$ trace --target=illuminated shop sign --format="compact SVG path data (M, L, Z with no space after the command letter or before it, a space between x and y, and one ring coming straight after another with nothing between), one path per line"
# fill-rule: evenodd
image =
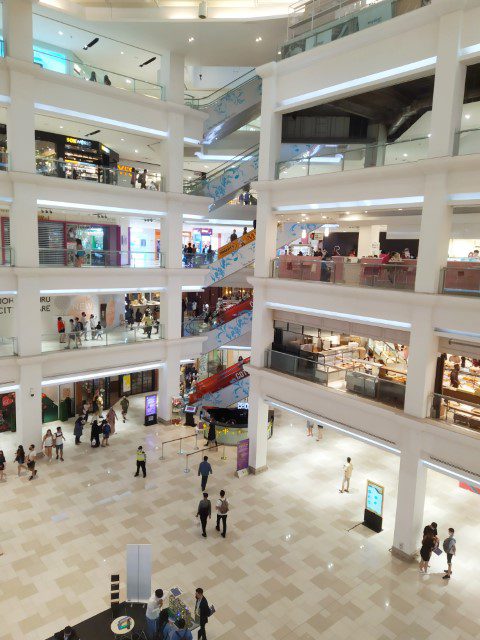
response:
M91 147L92 145L92 141L88 140L79 139L72 137L66 137L66 142L68 143L86 147Z

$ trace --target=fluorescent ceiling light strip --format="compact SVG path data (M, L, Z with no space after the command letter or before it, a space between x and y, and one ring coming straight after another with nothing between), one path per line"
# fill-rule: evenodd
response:
M120 213L128 213L155 216L163 216L167 215L166 212L161 212L159 211L108 206L95 204L86 204L49 200L37 199L37 205L41 206L58 207L62 207L71 209L86 210L91 211L91 210Z
M230 345L226 346L221 346L220 349L223 350L230 350L247 351L251 351L251 347L247 346L241 346Z
M391 320L345 313L335 312L319 309L298 306L271 302L267 301L265 304L267 308L290 311L323 317L327 317L332 318L351 321L355 321L360 323L383 327L410 330L412 325L409 323Z
M104 371L98 371L82 372L78 374L69 376L60 376L50 379L42 380L42 386L72 382L88 379L133 373L136 372L148 370L159 367L164 366L165 362L154 362L139 366L125 367L119 369L115 369Z
M185 137L183 138L184 142L193 144L198 145L202 144L200 140L189 137Z
M183 214L183 218L186 219L190 218L191 219L205 220L205 216L198 215L194 214Z
M186 364L193 363L196 361L193 359L181 359L180 362L180 364Z
M446 467L441 466L424 459L421 460L423 465L427 467L440 472L444 474L455 478L456 479L466 481L477 486L480 486L480 481L476 479L458 473Z
M225 225L233 226L234 225L252 226L253 224L253 220L240 220L218 219L214 219L210 218L206 221L212 224Z
M342 427L336 424L312 414L306 413L293 408L289 405L284 404L272 399L267 396L266 400L271 406L275 406L282 409L318 423L325 427L338 431L359 440L378 447L396 454L400 454L401 453L400 449L382 443L372 438L369 438L358 433Z
M0 103L4 103L9 104L11 103L11 100L9 96L4 95L0 95Z
M276 207L275 210L281 212L295 211L301 209L317 210L328 209L338 209L358 207L364 208L367 207L371 207L402 204L405 205L413 204L411 205L423 204L424 200L424 196L409 196L407 197L387 198L337 202L290 205L284 205Z
M449 201L454 202L460 202L474 200L480 200L480 193L478 192L474 192L472 193L464 193L450 194L449 197Z
M437 60L437 56L427 58L403 65L364 76L350 80L321 89L283 100L280 104L284 107L308 100L328 96L337 92L359 87L380 80L390 78L414 71L426 69L435 65Z
M168 138L168 132L126 122L77 111L58 107L41 103L35 103L34 107L39 110L56 113L73 117L80 118L99 123L112 125L124 129L137 132L145 133L164 138Z
M154 291L162 291L166 290L166 286L156 287L158 286L144 287L133 287L111 288L98 288L64 289L58 289L40 290L40 294L46 295L73 294L96 293L129 293L133 291L143 291L147 292Z
M2 290L1 292L0 290L0 295L17 295L17 290Z
M479 43L465 47L464 48L460 50L460 57L467 56L480 52L480 43Z
M0 393L8 393L14 391L16 391L20 389L20 385L18 384L12 384L10 385L0 386Z
M437 333L441 333L447 335L445 336L451 335L474 338L475 339L480 340L480 333L467 332L459 330L446 329L440 328L435 327L434 331Z
M204 287L202 286L198 286L194 285L190 286L189 285L186 285L182 286L182 291L185 292L200 292L204 291Z

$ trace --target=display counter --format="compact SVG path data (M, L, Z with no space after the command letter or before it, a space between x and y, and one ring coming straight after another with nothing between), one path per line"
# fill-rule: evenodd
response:
M365 373L364 371L352 370L346 372L346 385L347 391L360 395L374 399L377 397L377 377L371 374Z
M447 267L444 271L443 292L462 293L468 294L475 293L480 293L480 262L460 261L448 261Z
M417 259L404 259L400 262L394 262L383 264L380 258L361 258L359 264L359 282L360 286L386 287L397 287L412 290L414 289L415 282Z

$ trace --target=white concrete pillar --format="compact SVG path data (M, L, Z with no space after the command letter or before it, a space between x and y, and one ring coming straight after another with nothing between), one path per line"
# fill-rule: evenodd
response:
M456 132L460 129L465 85L466 66L459 61L461 42L463 12L460 10L441 16L439 20L437 53L430 133L429 148L429 157L439 157L452 155L454 147Z
M178 397L180 392L180 345L169 345L167 349L167 356L165 364L158 370L159 389L158 398L158 416L161 422L169 423L171 420L171 405L173 397Z
M14 181L13 184L13 198L10 210L10 240L14 253L14 263L16 267L39 267L38 215L37 209L36 186Z
M396 513L393 545L392 552L399 557L406 560L413 560L413 555L420 546L423 527L423 520L426 486L426 469L421 463L421 451L417 443L420 435L416 432L404 433L405 444L402 448L400 462Z
M249 468L251 472L256 474L266 470L267 466L268 432L267 433L268 421L268 404L263 400L261 392L261 385L259 377L252 372L250 376L249 401L248 433L249 441Z
M174 193L183 193L183 171L184 149L184 115L176 113L168 113L168 138L160 144L161 166L162 176L166 191Z
M436 366L438 351L438 337L435 335L431 307L418 305L412 308L412 326L410 334L408 365L404 412L415 417L424 418L429 415L430 397L434 388Z
M262 88L261 119L259 161L258 176L259 181L275 179L276 163L280 160L280 156L282 129L282 114L274 112L277 105L276 94L276 63L272 62L262 67Z
M256 226L255 253L254 273L255 277L268 278L271 274L271 262L276 257L277 225L277 221L272 209L270 192L266 191L260 191L258 195Z
M22 364L20 367L20 388L16 393L16 422L18 435L17 439L19 443L22 443L26 452L31 444L35 444L37 452L41 452L42 427L42 409L41 384L42 376L40 364Z
M41 323L40 300L40 279L35 276L23 276L20 272L17 278L17 293L15 305L15 325L18 349L18 355L24 357L37 355L41 353Z
M274 334L273 321L273 311L265 306L265 288L261 285L255 282L254 295L254 301L252 319L251 344L251 350L250 361L251 365L260 368L264 368L265 356L265 349L271 349Z
M161 236L160 243L161 251L164 255L165 267L168 269L178 269L182 268L182 247L183 249L182 241L183 217L181 213L172 210L168 215L162 218L161 225Z
M182 286L179 278L170 277L168 281L167 290L160 292L160 322L163 328L163 335L166 340L176 340L181 338L182 304Z
M11 103L7 109L7 145L9 156L9 165L10 171L35 173L35 122L34 107L33 84L32 77L14 69L10 69L10 95Z
M33 62L33 33L32 10L32 0L4 0L3 5L3 31L5 42L6 56L27 62Z
M367 226L360 226L359 231L357 255L359 258L373 255L374 246L378 246L379 242L380 232L382 228L380 225L369 225Z
M453 209L448 203L448 195L447 176L443 174L433 174L425 177L424 201L422 211L415 285L415 291L427 293L438 293L441 269L446 266L448 259L448 250L451 234Z
M157 73L158 83L164 86L165 90L165 100L179 104L184 104L184 93L185 83L184 79L185 57L180 54L172 52L167 52L162 54L160 70Z

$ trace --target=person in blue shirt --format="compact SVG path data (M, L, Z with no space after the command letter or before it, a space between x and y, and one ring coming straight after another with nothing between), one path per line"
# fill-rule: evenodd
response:
M213 474L212 468L208 460L208 456L204 456L203 461L199 465L198 472L198 476L201 476L201 488L202 492L205 491L208 479L209 474Z
M184 619L179 619L176 624L177 628L173 632L170 637L170 640L192 640L192 634L190 630L185 628L186 624Z

